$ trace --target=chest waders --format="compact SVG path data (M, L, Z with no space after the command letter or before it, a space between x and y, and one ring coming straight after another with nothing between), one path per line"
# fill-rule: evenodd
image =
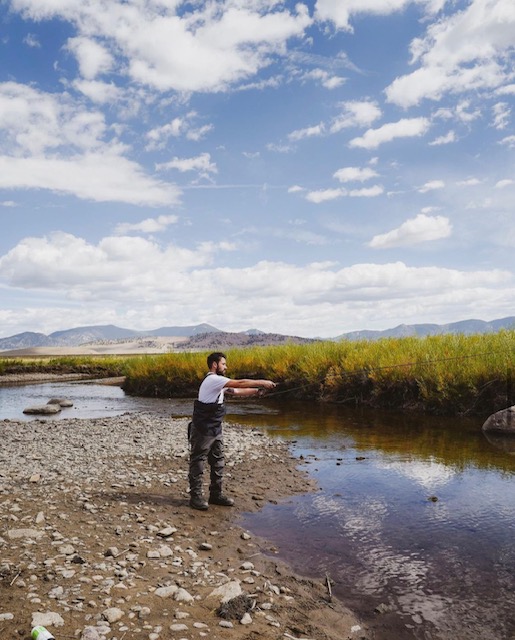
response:
M202 483L204 468L207 460L210 466L209 501L216 504L225 504L229 506L230 499L223 497L222 492L223 473L225 460L223 443L222 424L226 411L225 403L205 403L195 400L192 420L189 431L190 455L189 472L188 476L190 489L190 506L203 510L208 509L208 504L203 497Z

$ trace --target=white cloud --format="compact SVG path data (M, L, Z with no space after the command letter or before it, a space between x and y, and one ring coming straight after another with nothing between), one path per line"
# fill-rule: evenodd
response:
M510 56L515 43L515 7L512 0L471 0L465 8L430 24L424 37L415 39L411 44L412 62L421 66L411 73L395 79L385 91L389 101L404 107L414 106L424 99L439 100L445 93L461 93L486 89L496 89L513 80L510 74Z
M367 14L378 15L386 15L403 10L410 4L419 4L425 9L427 13L437 13L444 5L446 0L317 0L315 10L316 18L321 21L332 21L336 27L343 30L352 32L353 28L350 24L350 20L353 15Z
M0 126L4 139L4 155L0 155L0 188L46 189L62 194L70 194L82 199L98 201L116 201L137 204L158 205L177 204L180 193L176 187L148 176L138 164L123 156L128 149L115 138L107 139L109 131L102 112L85 110L65 95L55 96L15 83L10 82L0 84Z
M455 132L451 130L447 134L438 137L429 143L430 146L438 146L447 144L455 142L457 138Z
M327 89L331 90L337 88L341 86L346 82L345 78L331 74L327 71L323 69L314 69L302 75L302 78L308 80L313 80L318 82Z
M115 232L120 235L132 232L155 233L165 229L169 226L178 222L178 216L174 215L161 215L156 218L148 218L138 223L121 223L116 226Z
M384 193L384 189L381 185L376 185L368 188L357 189L351 190L348 195L352 197L376 197Z
M31 48L41 48L41 44L38 39L34 34L29 33L24 37L23 42L28 46Z
M504 179L499 181L495 184L495 188L499 188L501 189L512 185L515 184L515 180L511 179Z
M476 178L469 178L469 179L458 181L455 183L459 186L475 186L481 184L481 180L480 180Z
M288 188L288 193L297 193L305 191L305 188L302 187L298 185L294 185Z
M93 80L100 74L108 73L111 69L113 65L113 58L107 49L91 38L83 37L75 37L68 40L67 46L70 51L75 54L78 62L80 73L85 80Z
M0 202L0 206L8 208L12 208L17 206L16 202L15 202L11 200L6 200L8 201L2 201Z
M338 170L333 174L333 177L344 183L354 181L358 181L362 182L378 176L377 172L372 169L368 168L350 167L346 167Z
M196 171L201 175L206 176L209 174L217 174L217 168L215 163L211 162L211 157L209 153L203 153L198 156L190 158L180 158L176 157L169 161L164 163L160 163L156 165L156 170L165 170L176 169L181 172Z
M261 69L269 65L274 54L283 54L288 39L302 36L305 30L312 22L305 5L298 4L292 13L274 0L263 3L206 3L192 4L187 12L175 1L157 4L151 0L130 3L117 0L99 6L97 2L56 2L52 0L12 0L12 6L26 17L36 20L62 18L74 23L79 33L77 37L91 40L91 34L111 50L117 50L117 63L121 72L128 75L132 81L163 92L173 90L181 92L200 91L219 91L255 75ZM82 48L76 52L85 71L92 74L95 66L95 54L87 54ZM84 62L86 58L93 63L91 67Z
M423 136L430 129L430 120L424 117L417 117L419 118L403 119L394 123L388 123L376 129L368 129L363 136L352 139L349 143L349 147L355 147L369 149L375 149L380 145L398 138L417 137Z
M341 104L342 113L333 120L330 126L330 133L337 133L348 128L360 126L369 126L381 116L381 110L375 101L348 101Z
M383 187L379 185L375 185L375 186L367 188L348 190L344 188L330 189L312 191L308 192L305 199L316 204L337 199L345 196L362 198L363 197L375 197L381 195L384 191Z
M500 144L506 145L510 147L515 147L515 135L510 135L512 136L508 136L502 139L499 143Z
M193 123L198 119L198 115L194 110L181 117L175 117L167 124L154 128L147 132L146 136L149 141L146 150L161 149L165 148L170 138L177 138L184 137L189 140L198 141L205 137L213 128L212 124L208 124L197 126Z
M324 202L333 200L341 197L347 194L347 190L339 188L337 189L328 189L324 190L310 191L306 196L306 200L318 204Z
M305 128L294 131L288 134L288 139L292 141L298 141L306 138L319 136L323 134L325 130L325 127L323 123Z
M41 325L53 323L52 331L62 327L62 317L67 317L67 325L109 322L147 330L171 323L189 324L208 321L225 330L241 330L255 325L263 330L310 336L320 335L334 336L342 333L342 317L351 317L354 326L369 326L372 309L383 327L398 317L399 304L403 307L403 318L438 317L443 313L476 314L490 313L490 309L509 308L515 294L512 274L503 270L465 271L435 267L410 267L400 262L381 264L356 264L342 268L330 262L298 265L263 260L242 268L217 267L220 252L232 249L222 244L205 243L192 250L135 237L110 237L93 244L70 234L56 233L44 238L26 238L0 258L0 281L9 286L37 292L42 302L37 315L35 308L17 314L14 320L5 307L0 311L4 328L12 321L13 333L19 332L24 321L34 330L44 329ZM217 304L206 312L205 301L210 299L213 291L217 291ZM47 292L52 301L52 313L45 308L44 299Z
M374 248L388 248L413 245L445 238L449 237L452 231L452 227L448 218L441 216L430 217L423 214L418 214L415 218L409 219L403 223L400 227L384 234L374 236L367 246Z
M432 180L434 181L429 181L417 189L419 193L426 193L431 191L438 190L445 188L445 182L441 180Z
M72 85L75 89L83 94L95 103L100 104L114 103L122 97L122 91L112 83L108 83L94 80L75 80Z
M504 102L494 104L492 108L494 117L493 126L497 129L501 130L506 128L508 126L511 114L511 110L508 104Z

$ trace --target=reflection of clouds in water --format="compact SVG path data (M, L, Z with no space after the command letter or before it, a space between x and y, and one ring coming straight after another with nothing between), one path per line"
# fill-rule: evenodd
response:
M422 461L392 462L388 464L379 462L377 466L384 469L398 473L420 484L424 489L429 490L439 487L449 482L456 474L453 469L443 464L432 460L426 462Z
M365 595L375 595L385 590L397 594L395 605L404 615L408 615L414 623L419 624L425 621L435 623L444 617L451 601L438 595L427 593L427 580L432 566L416 553L405 553L393 550L385 541L384 522L389 513L387 501L373 499L361 501L359 505L350 505L344 500L331 497L322 494L315 497L312 505L321 519L332 516L338 520L338 527L341 533L357 550L355 558L360 567L354 582L356 589Z

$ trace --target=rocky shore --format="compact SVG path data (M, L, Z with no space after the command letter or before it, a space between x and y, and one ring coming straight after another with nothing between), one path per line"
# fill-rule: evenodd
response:
M238 526L239 513L261 509L264 504L315 489L286 445L247 427L226 427L227 492L235 498L236 508L212 507L205 513L188 508L186 420L145 413L93 420L65 419L0 422L0 631L5 638L30 638L31 627L42 623L60 640L71 637L80 640L175 640L199 638L242 640L252 638L334 640L367 638L371 636L350 611L332 597L324 576L316 580L299 577L274 557L274 548Z

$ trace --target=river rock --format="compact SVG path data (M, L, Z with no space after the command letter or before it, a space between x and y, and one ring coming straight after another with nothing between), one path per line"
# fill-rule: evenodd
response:
M34 529L25 528L23 529L12 529L7 531L8 538L13 539L19 539L23 538L38 539L44 536L45 532L40 530Z
M208 595L208 599L212 598L217 600L221 604L225 603L234 598L242 594L242 589L240 583L237 581L231 581L216 588Z
M175 585L171 585L171 586L162 587L158 588L154 591L154 595L155 595L161 598L166 598L173 597L177 592L179 588Z
M64 625L64 620L58 613L54 612L34 612L32 615L32 621L31 626L34 627L38 626L51 627L51 626L60 627Z
M56 404L60 406L61 407L73 407L73 403L71 400L64 398L53 398L49 400L47 404Z
M61 411L61 406L58 404L47 404L45 405L38 405L25 408L23 411L24 414L35 415L52 415L57 413Z
M123 617L124 613L122 610L116 607L112 607L105 609L102 613L102 615L105 620L111 624L117 622Z
M494 432L506 435L515 436L515 405L499 411L488 417L482 427L483 432Z

